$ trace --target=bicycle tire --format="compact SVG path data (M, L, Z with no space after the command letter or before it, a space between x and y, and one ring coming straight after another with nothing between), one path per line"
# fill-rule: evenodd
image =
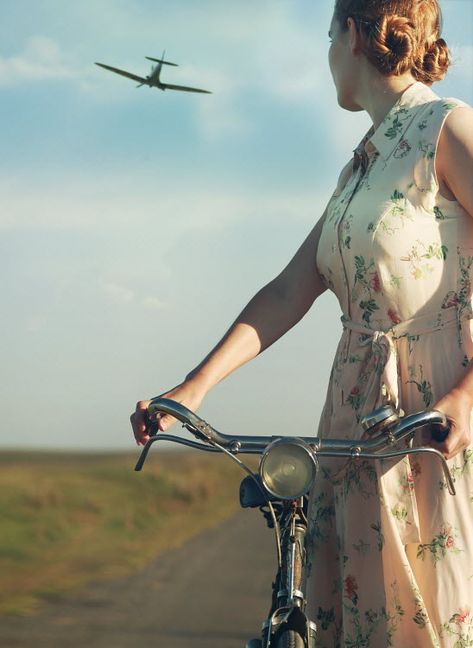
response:
M304 640L299 633L293 630L288 629L283 631L277 639L276 648L304 648L305 644Z
M263 648L263 645L261 640L259 639L250 639L246 644L245 648Z

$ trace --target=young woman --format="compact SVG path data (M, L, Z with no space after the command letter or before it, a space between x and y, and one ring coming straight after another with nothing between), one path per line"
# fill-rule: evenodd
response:
M473 397L472 275L473 271L473 110L458 100L439 98L429 87L444 76L449 66L448 47L440 35L440 10L437 0L337 0L330 29L329 62L341 107L351 111L367 110L374 124L343 171L324 214L283 272L255 295L219 343L182 383L165 394L195 410L211 387L273 343L299 321L319 295L329 287L340 300L344 330L336 355L318 435L360 437L359 420L364 414L389 400L408 413L425 408L439 408L452 422L446 442L436 445L447 457L456 480L457 497L450 497L436 462L405 460L377 467L368 462L325 471L311 494L308 569L309 616L318 623L321 647L430 648L473 645L473 451L470 428ZM140 401L131 417L135 438L140 445L147 440L146 409L149 401ZM174 421L166 415L158 423L163 431Z

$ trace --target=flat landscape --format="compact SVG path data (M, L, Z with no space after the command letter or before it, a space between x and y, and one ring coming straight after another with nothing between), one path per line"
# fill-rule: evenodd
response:
M163 553L142 568L128 576L91 583L79 591L42 605L36 615L25 617L4 616L0 622L0 646L8 648L132 648L151 646L162 648L244 648L248 639L259 635L261 623L268 613L271 585L276 563L273 535L267 528L259 512L245 510L234 515L217 526L198 533L178 548Z
M103 455L97 454L1 452L0 457L0 614L5 618L33 616L40 613L46 604L54 604L80 592L90 583L113 581L138 572L164 552L177 548L204 529L217 526L238 511L238 484L244 473L226 457L183 452L162 452L151 455L142 473L133 472L136 456L131 454Z

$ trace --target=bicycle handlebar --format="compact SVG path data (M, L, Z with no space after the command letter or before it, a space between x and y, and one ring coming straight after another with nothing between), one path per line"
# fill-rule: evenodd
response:
M436 426L443 429L448 429L448 423L444 414L434 410L427 410L400 418L394 418L393 422L386 425L379 434L370 439L357 440L336 438L326 439L315 437L298 437L310 446L317 456L375 459L389 459L422 452L435 455L441 462L449 492L455 494L454 484L445 458L437 449L430 447L419 447L390 451L389 447L395 445L404 440L410 440L418 429L425 426ZM148 407L148 413L150 417L157 413L169 414L182 422L185 428L193 434L200 442L192 441L178 436L161 433L152 435L145 445L134 470L140 471L145 461L151 445L157 441L169 441L209 452L220 452L224 449L234 454L261 454L267 446L277 439L285 438L290 439L295 437L281 435L273 436L257 436L227 435L218 431L200 417L183 405L170 399L158 397L153 399Z

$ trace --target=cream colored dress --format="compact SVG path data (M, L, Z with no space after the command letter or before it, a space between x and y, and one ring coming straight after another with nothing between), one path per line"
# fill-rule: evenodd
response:
M360 437L359 418L390 398L408 414L431 406L457 383L473 354L472 327L473 220L458 203L441 197L434 168L437 143L445 117L463 102L441 99L420 82L408 88L375 132L369 132L355 152L353 171L346 185L331 198L319 245L316 265L327 286L337 295L342 311L343 334L337 350L319 431L320 437ZM440 466L431 457L387 462L379 466L367 461L339 468L325 464L310 499L308 546L308 613L318 626L320 647L423 648L473 646L473 447L449 462L456 484L457 496L449 495Z

